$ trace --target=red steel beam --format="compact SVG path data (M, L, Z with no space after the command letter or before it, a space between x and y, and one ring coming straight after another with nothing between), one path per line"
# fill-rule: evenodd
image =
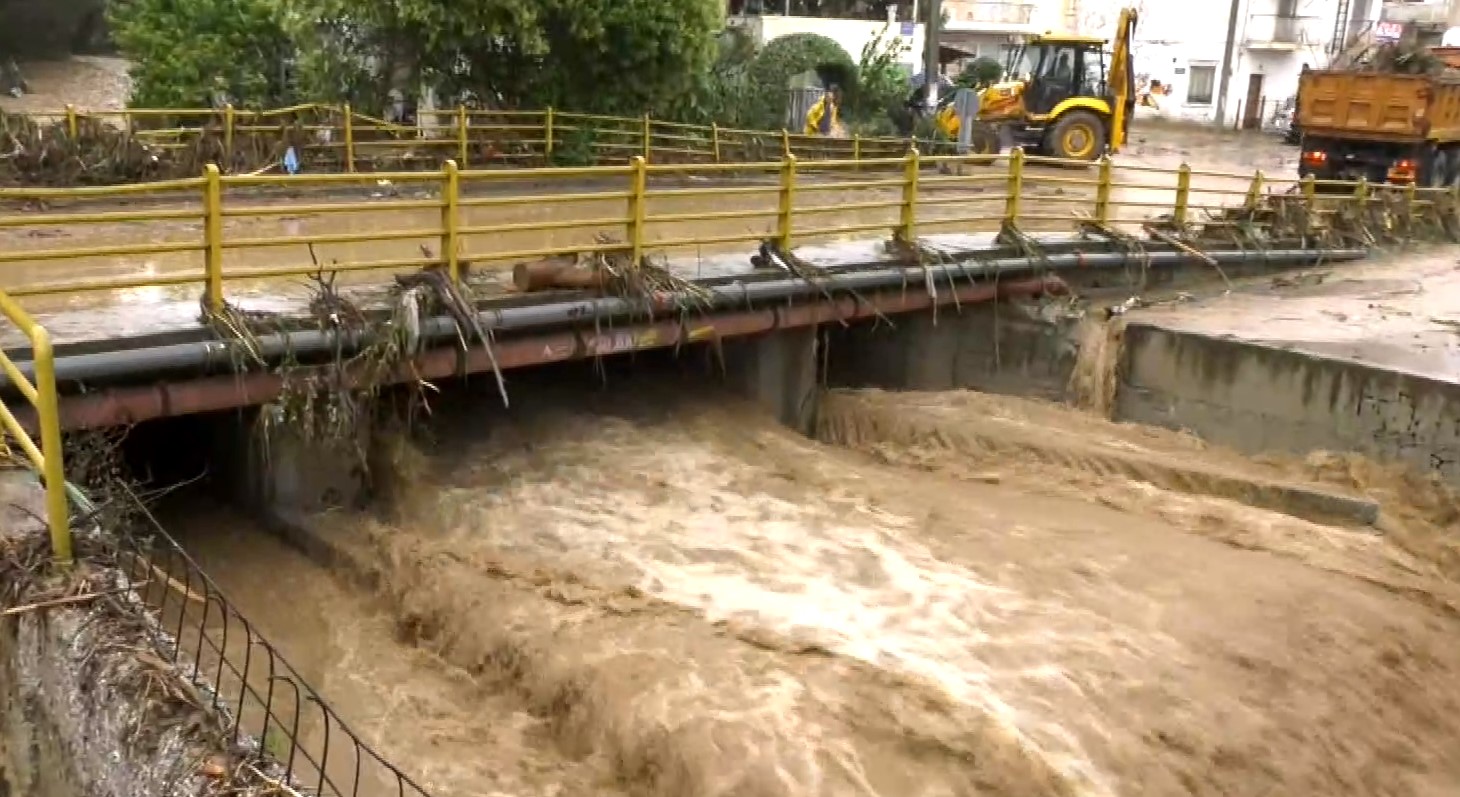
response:
M407 366L400 367L385 380L396 383L491 371L493 354L498 366L504 370L766 333L774 330L916 312L938 305L983 303L1000 298L1066 294L1069 288L1057 277L1048 276L965 286L931 296L923 289L868 293L860 301L849 296L753 311L735 311L689 319L631 325L610 331L576 330L516 338L495 344L491 354L481 345L462 352L454 348L438 348L421 353ZM281 394L285 378L278 373L254 372L108 389L62 397L60 404L62 427L71 430L126 425L158 418L216 411L267 403ZM307 378L311 370L324 375L324 367L294 370L290 378ZM358 385L367 381L364 373L346 374L346 381ZM33 430L34 416L26 412L19 420Z

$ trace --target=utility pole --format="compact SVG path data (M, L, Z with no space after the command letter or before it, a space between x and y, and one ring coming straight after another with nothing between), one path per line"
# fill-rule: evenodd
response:
M939 65L941 16L941 0L925 0L927 15L925 23L925 97L926 107L930 114L937 110L940 75Z
M1219 83L1215 109L1215 124L1220 128L1224 123L1227 96L1229 92L1232 72L1232 63L1238 29L1238 24L1243 0L1230 0L1230 7L1224 52L1220 68Z

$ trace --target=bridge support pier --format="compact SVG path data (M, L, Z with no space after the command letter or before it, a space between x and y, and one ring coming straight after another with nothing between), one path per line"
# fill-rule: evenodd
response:
M749 338L724 341L723 348L727 379L732 389L774 412L782 423L805 434L811 432L815 417L815 401L819 385L818 372L819 330L815 327L799 327L779 330Z
M296 430L283 424L258 424L259 414L271 411L266 407L245 414L237 424L230 424L219 449L225 472L237 500L269 523L289 527L307 515L335 508L360 506L366 495L368 484L360 453L367 450L369 430L367 424L358 424L355 434L363 439L322 441L307 439Z

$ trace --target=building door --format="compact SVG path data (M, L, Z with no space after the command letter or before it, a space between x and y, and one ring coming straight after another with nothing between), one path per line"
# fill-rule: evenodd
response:
M1257 129L1261 126L1263 107L1263 74L1252 74L1249 78L1246 100L1244 106L1242 125L1243 129Z

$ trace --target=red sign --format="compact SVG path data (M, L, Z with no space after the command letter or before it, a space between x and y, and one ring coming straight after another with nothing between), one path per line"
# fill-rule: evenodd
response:
M1402 38L1404 30L1404 26L1402 22L1384 21L1375 23L1374 31L1375 38L1381 40L1396 41Z

